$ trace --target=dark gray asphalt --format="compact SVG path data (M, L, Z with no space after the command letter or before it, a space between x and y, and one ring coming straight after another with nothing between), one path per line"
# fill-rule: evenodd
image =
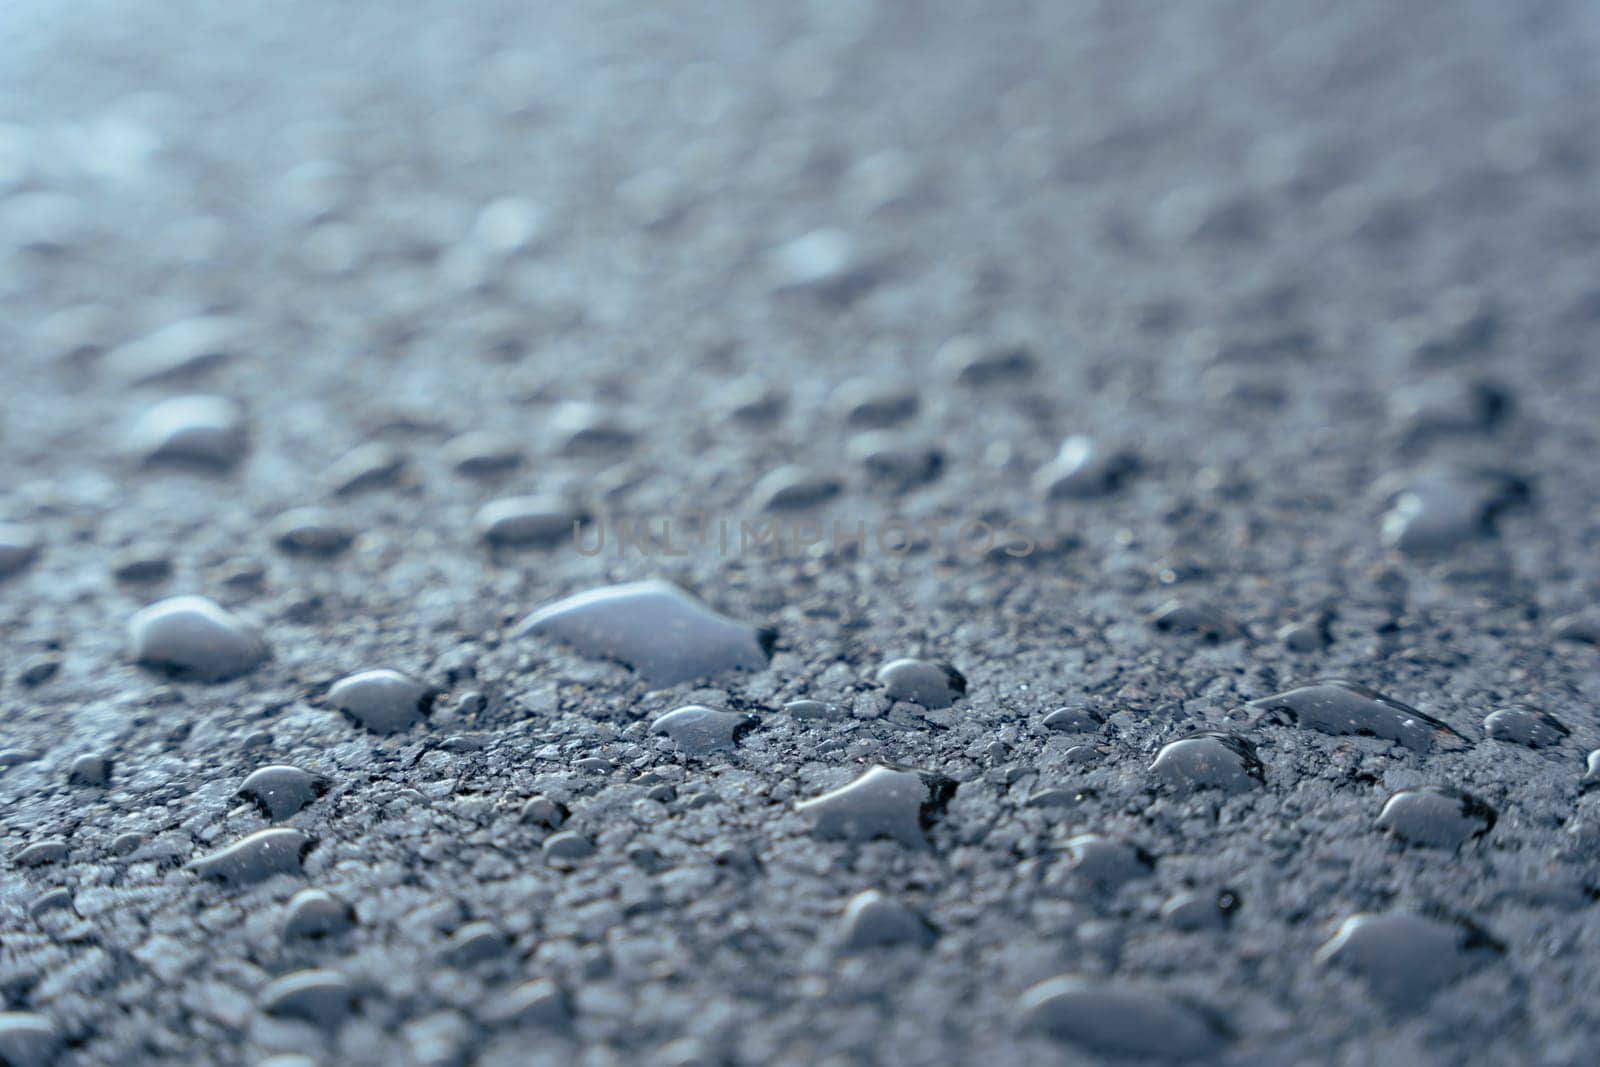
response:
M1178 1059L1235 1064L1592 1064L1600 1018L1600 765L1600 504L1600 9L1585 0L795 3L100 2L0 9L0 1063L387 1064L1020 1064Z

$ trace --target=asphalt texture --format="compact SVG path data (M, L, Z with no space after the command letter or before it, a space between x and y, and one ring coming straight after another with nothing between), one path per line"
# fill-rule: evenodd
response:
M1586 0L1278 2L280 3L102 2L0 8L0 1063L526 1064L1593 1063L1600 1020L1600 768L1585 768L1600 739L1600 359L1600 10Z

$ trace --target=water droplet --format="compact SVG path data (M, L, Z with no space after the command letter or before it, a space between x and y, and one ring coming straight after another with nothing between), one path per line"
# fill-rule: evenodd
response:
M1485 802L1463 791L1437 786L1424 786L1397 792L1388 799L1378 818L1378 826L1408 844L1455 849L1470 840L1485 835L1495 824L1497 812Z
M35 761L41 758L39 752L30 748L7 748L0 751L0 768L8 767Z
M858 429L885 429L913 418L919 411L921 403L917 392L897 382L871 379L855 379L843 383L834 390L830 398L830 406L842 412L848 425Z
M1023 380L1036 373L1038 362L1027 344L1015 341L990 342L972 335L958 335L941 346L935 360L954 380L965 386L982 387Z
M252 671L269 657L267 646L261 637L212 600L197 596L181 596L162 600L135 613L128 627L134 660L144 666L179 676L210 682L224 681Z
M505 936L494 924L487 921L476 921L463 926L452 935L446 954L453 964L464 967L504 956L510 945Z
M1356 914L1344 920L1334 937L1316 952L1316 961L1345 967L1362 979L1388 1008L1405 1011L1420 1007L1437 992L1481 962L1502 952L1502 947L1481 930L1464 920L1447 920L1405 911Z
M101 371L118 383L127 386L145 385L189 376L228 360L235 352L241 332L240 325L233 319L222 316L203 316L175 322L140 339L113 349L104 356L100 365Z
M907 658L892 661L880 668L876 675L877 682L885 687L885 695L892 701L908 701L929 709L938 709L947 707L966 694L967 680L953 667L946 663Z
M855 242L845 231L830 228L814 230L775 249L770 258L773 272L780 287L800 289L812 288L827 291L848 289L853 276L860 268Z
M1236 793L1258 788L1264 784L1264 768L1252 744L1245 738L1225 732L1200 731L1164 745L1149 769L1165 783L1185 791L1211 788Z
M355 910L348 902L325 890L308 887L297 892L289 901L284 928L284 939L289 940L309 939L313 940L336 936L354 928L357 922Z
M1064 440L1056 457L1037 471L1034 478L1035 487L1048 500L1097 496L1118 490L1135 472L1139 463L1132 454L1110 448L1085 435L1074 435Z
M805 720L832 720L842 718L845 710L834 704L810 699L802 699L789 702L783 705L785 711L795 718Z
M329 513L319 508L309 507L295 509L280 515L272 524L272 539L280 550L290 555L328 557L343 553L353 541L353 535Z
M1551 635L1557 641L1600 646L1600 618L1578 614L1573 614L1556 619L1551 625ZM4 573L4 563L0 560L0 573ZM0 545L4 544L4 538L0 536ZM1 556L4 549L0 549Z
M1063 844L1068 857L1062 872L1073 880L1105 892L1114 891L1126 882L1149 876L1154 869L1155 860L1148 852L1134 844L1095 833L1083 833L1070 838Z
M1580 780L1580 789L1585 792L1600 786L1600 748L1588 753L1585 773Z
M1048 787L1036 791L1029 796L1026 801L1027 806L1038 808L1061 807L1076 807L1093 795L1091 792L1057 787Z
M39 547L38 542L30 530L18 524L12 523L0 523L0 578L4 578L19 572L29 565L38 554Z
M815 832L820 836L858 842L887 838L914 848L926 848L929 844L925 831L955 792L956 783L936 775L913 770L874 766L849 784L797 805L797 810L812 821Z
M603 456L624 452L632 448L639 436L637 431L622 420L619 414L598 405L583 403L571 403L560 406L550 417L549 424L552 433L557 441L560 454L574 457Z
M241 785L237 795L255 804L263 815L274 821L285 819L309 805L328 791L329 781L323 776L286 765L274 765L261 768L250 774Z
M1021 997L1020 1008L1023 1027L1102 1053L1119 1056L1136 1056L1179 1060L1213 1056L1229 1039L1225 1029L1211 1013L1179 997L1112 983L1104 979L1064 975L1036 984Z
M507 547L512 546L553 545L574 537L574 524L582 518L575 509L558 498L549 496L516 496L493 500L483 506L476 514L474 524L485 541L491 545Z
M1103 719L1091 709L1083 706L1069 706L1056 709L1047 715L1041 723L1045 728L1055 731L1079 733L1096 733L1103 723Z
M1218 609L1209 605L1173 599L1166 602L1152 614L1150 622L1158 632L1193 634L1211 642L1222 642L1242 636L1243 632L1237 623Z
M831 474L793 465L786 465L769 472L756 483L751 494L756 508L761 511L798 510L813 508L837 496L843 489L842 483Z
M509 255L520 252L538 241L546 230L547 212L534 202L521 197L505 197L489 202L479 213L473 227L473 234L476 240L487 249L500 254Z
M300 1020L328 1028L337 1028L356 1007L357 994L350 980L337 972L321 969L295 971L275 979L262 989L259 1000L262 1010L269 1015Z
M939 476L944 464L943 453L933 445L905 437L894 431L872 431L853 438L847 447L851 459L862 466L872 479L905 490L931 481Z
M515 443L487 433L475 431L463 434L448 441L441 448L442 456L452 469L464 476L474 478L489 478L508 473L521 465L523 461L522 449Z
M1220 929L1227 926L1240 904L1238 896L1233 890L1224 889L1213 893L1188 891L1177 894L1165 902L1161 909L1161 917L1177 929L1186 930Z
M243 458L248 443L243 412L239 405L224 397L196 395L171 398L158 403L146 411L133 426L129 438L130 450L148 463L177 464L220 470L231 468Z
M1276 636L1287 650L1299 653L1309 653L1323 650L1331 644L1331 634L1327 618L1323 618L1313 622L1287 624L1278 631Z
M1467 739L1443 722L1358 684L1343 680L1331 679L1251 701L1249 706L1258 718L1263 714L1281 712L1298 725L1332 735L1356 735L1376 737L1398 743L1413 751L1426 753L1436 744L1449 748L1465 746Z
M759 721L754 715L697 705L688 705L671 711L657 718L651 725L651 732L668 736L685 752L691 754L705 754L718 750L732 748L742 736L756 727Z
M22 849L13 856L13 862L20 867L37 867L61 863L66 860L68 853L67 843L60 839L49 839L36 842Z
M1484 721L1485 735L1494 740L1518 744L1532 748L1538 748L1554 746L1570 735L1570 730L1547 712L1527 705L1517 704L1493 711Z
M560 828L570 816L570 812L564 804L545 796L537 795L528 799L519 810L522 821L554 830Z
M305 857L313 846L312 840L299 830L287 828L273 828L255 832L228 846L194 860L189 866L201 877L232 885L250 884L282 873L300 873Z
M96 754L86 754L75 758L69 770L68 779L70 783L98 787L103 787L108 784L111 772L111 761L106 757Z
M73 907L73 899L70 889L58 888L41 893L29 906L29 916L37 921L42 916L55 911L65 910L70 911ZM7 1062L3 1050L0 1050L0 1063Z
M392 447L379 441L356 447L333 463L328 472L327 479L331 492L336 496L349 496L375 489L391 487L398 482L406 467L406 458Z
M351 675L334 684L328 694L329 701L365 728L378 733L393 733L411 728L426 719L440 691L394 670L379 668Z
M877 890L866 890L852 898L845 911L841 925L840 942L845 951L861 951L884 946L908 945L916 947L925 947L933 942L937 933L925 919L903 903L887 897Z
M0 1061L11 1067L43 1067L55 1061L60 1042L60 1038L53 1022L45 1016L29 1012L9 1012L0 1012Z
M1489 382L1463 380L1457 377L1437 379L1398 390L1391 397L1391 415L1405 443L1413 446L1438 436L1488 433L1494 429L1511 411L1512 398L1504 388Z
M774 385L757 378L742 378L729 383L716 393L712 406L728 418L750 424L770 423L780 418L788 406L788 394Z
M550 979L536 979L518 986L488 1007L487 1017L491 1022L535 1025L546 1027L563 1027L571 1020L571 1010L561 989Z
M556 867L571 867L595 853L595 847L588 839L573 831L562 831L551 836L543 843L542 852L547 862Z
M582 655L621 662L653 685L668 686L730 670L765 670L776 635L721 615L674 585L656 579L596 589L564 599L533 612L515 628L514 636L538 635L552 637L574 647Z
M1512 475L1489 471L1435 471L1395 481L1393 490L1384 494L1391 504L1381 523L1384 542L1408 555L1424 555L1443 552L1495 532L1495 521L1502 512L1530 498L1527 484Z

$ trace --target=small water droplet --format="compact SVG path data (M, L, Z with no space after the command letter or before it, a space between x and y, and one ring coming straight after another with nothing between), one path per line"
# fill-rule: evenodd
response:
M1063 845L1068 857L1060 873L1073 880L1104 892L1112 892L1127 882L1149 876L1155 868L1155 858L1137 845L1097 833L1083 833L1070 838Z
M502 957L511 946L506 937L494 924L487 921L476 921L465 925L453 934L446 950L446 955L453 964L464 967Z
M542 847L543 856L550 865L560 868L572 867L595 853L595 846L586 838L574 831L562 831L547 838Z
M553 830L560 828L571 815L565 804L545 796L537 795L528 799L520 808L520 817L522 821Z
M259 1000L262 1010L269 1015L300 1020L330 1029L337 1028L356 1007L357 995L353 984L346 976L330 970L314 969L293 972L275 979L262 989Z
M886 696L892 701L907 701L933 710L947 707L964 696L967 689L966 678L950 664L903 657L887 663L876 674L876 681L884 687Z
M1496 813L1487 803L1462 791L1439 786L1423 786L1397 792L1389 798L1379 816L1378 826L1408 844L1455 849L1470 840L1485 835L1495 825Z
M852 782L832 791L797 805L797 811L811 820L818 836L861 842L887 837L913 848L927 848L929 844L925 831L955 792L956 783L935 775L913 770L874 766Z
M171 464L222 471L234 466L246 455L247 437L243 411L236 403L223 397L197 395L171 398L156 404L139 417L129 434L129 449L147 464Z
M834 720L844 717L844 710L837 705L817 700L802 699L785 703L782 708L795 718L805 720Z
M236 351L242 331L239 322L224 316L202 316L175 322L144 337L111 350L101 360L100 369L108 378L124 386L136 386L189 377L230 359Z
M1243 630L1234 620L1215 607L1205 604L1174 599L1166 602L1151 615L1151 624L1158 632L1193 634L1213 643L1231 640L1243 635Z
M20 572L30 564L38 554L39 544L37 539L30 530L20 524L0 522L0 579Z
M49 839L36 842L22 849L13 856L13 862L20 867L38 867L57 864L65 861L68 854L68 847L66 841L59 839Z
M1069 706L1055 709L1043 719L1041 724L1046 728L1054 731L1078 733L1096 733L1103 723L1103 719L1092 709L1082 706Z
M1517 744L1532 748L1553 747L1570 735L1570 730L1546 711L1523 704L1516 704L1494 711L1486 717L1483 724L1486 736L1494 740Z
M307 507L292 510L279 516L271 525L271 536L278 548L287 554L301 556L329 557L342 553L351 545L354 535L331 514L319 508Z
M867 890L853 897L847 906L841 924L840 941L843 951L854 952L887 946L906 945L923 948L932 943L936 935L934 929L925 919L903 903L888 897L876 890Z
M240 798L250 801L268 818L277 821L287 818L309 805L328 791L328 778L287 765L274 765L261 768L246 777L237 794Z
M582 518L579 512L559 498L550 496L517 496L497 499L487 503L475 514L474 525L487 543L503 547L545 545L555 545L574 537L574 524Z
M1164 745L1149 768L1162 781L1181 790L1215 789L1237 793L1261 787L1264 783L1264 768L1252 744L1244 738L1230 733L1214 731L1199 731Z
M365 728L378 733L392 733L408 729L425 720L440 691L392 669L372 669L349 676L334 684L327 695L330 702Z
M771 471L757 482L751 493L754 506L761 511L781 511L810 509L829 501L843 491L843 484L838 478L825 472L794 465L785 465Z
M331 465L325 478L334 496L350 496L376 489L392 487L398 483L407 466L405 457L391 446L380 442L374 442L359 446L342 456Z
M733 747L742 736L756 727L759 721L754 715L697 705L688 705L673 710L657 718L651 725L651 732L669 737L686 753L699 755Z
M336 936L354 928L357 922L355 910L348 902L325 890L308 887L297 892L289 901L283 934L286 940L319 939Z
M1064 440L1056 457L1037 471L1034 477L1035 488L1048 500L1096 496L1116 491L1137 471L1138 463L1133 454L1106 446L1085 435L1074 435Z
M75 758L69 770L68 779L70 783L102 788L109 783L112 762L106 757L96 754L86 754Z

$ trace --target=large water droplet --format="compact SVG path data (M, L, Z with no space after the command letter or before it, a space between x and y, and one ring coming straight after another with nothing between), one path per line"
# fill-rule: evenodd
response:
M674 585L657 579L596 589L564 599L533 612L518 625L513 636L537 635L555 637L587 656L612 660L631 668L651 684L668 686L730 670L761 671L767 666L775 635L719 614Z
M225 681L251 671L269 657L266 643L254 632L212 600L197 596L180 596L154 603L135 614L128 626L134 660L143 665L184 677L213 682Z
M1249 706L1258 716L1276 712L1285 714L1293 723L1333 735L1356 735L1376 737L1395 742L1417 752L1428 752L1436 745L1451 748L1465 746L1467 739L1441 721L1353 682L1332 679L1250 701Z
M312 849L313 842L306 834L292 828L274 828L255 832L233 844L194 860L190 866L200 877L234 885L248 884L282 873L300 873L305 855Z
M1317 951L1316 960L1347 968L1363 979L1386 1006L1401 1011L1415 1009L1477 964L1502 952L1502 948L1482 931L1463 920L1444 920L1406 911L1356 914L1344 920L1334 937Z

